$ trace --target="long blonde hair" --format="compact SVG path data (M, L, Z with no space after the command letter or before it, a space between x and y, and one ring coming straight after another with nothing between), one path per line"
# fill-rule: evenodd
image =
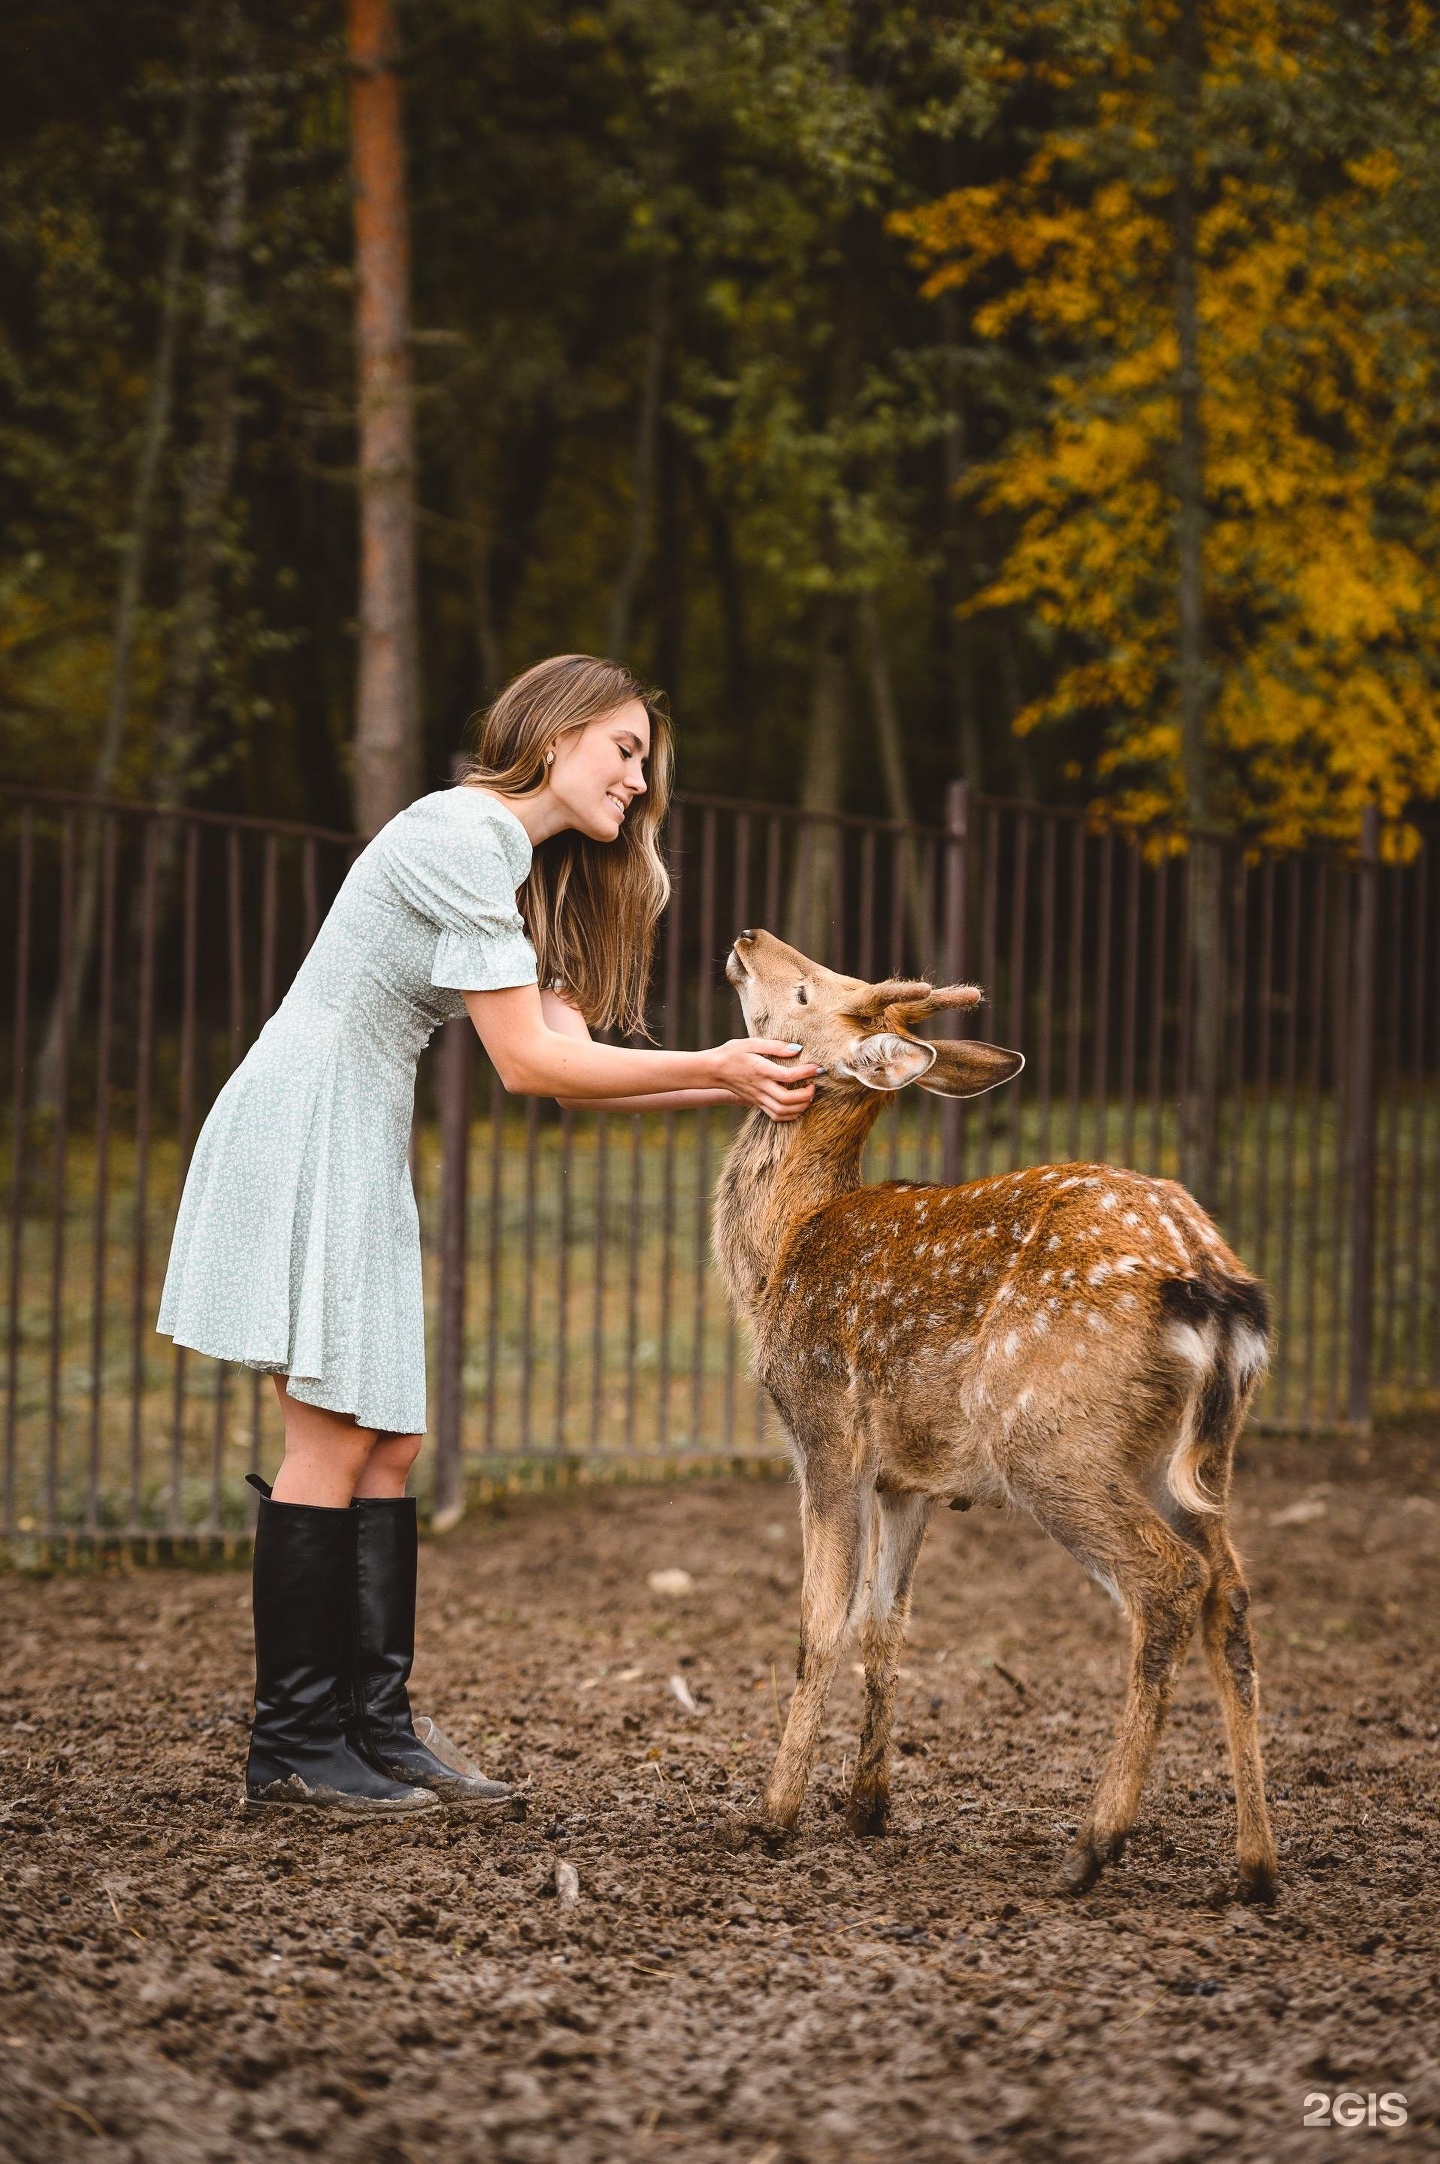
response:
M658 836L669 802L673 757L672 725L662 694L647 688L620 664L583 655L561 655L540 662L512 680L474 725L474 754L460 780L514 799L537 793L546 783L546 753L556 739L637 699L645 706L652 727L646 793L634 801L614 843L600 843L572 829L551 837L536 849L530 872L517 897L538 960L540 984L561 987L593 1028L614 1027L626 1034L645 1030L645 1000L658 921L671 888Z

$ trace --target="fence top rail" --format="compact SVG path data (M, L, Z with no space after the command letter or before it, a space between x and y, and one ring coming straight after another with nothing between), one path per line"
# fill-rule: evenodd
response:
M255 815L219 813L186 806L167 806L145 800L118 798L0 781L0 798L98 813L173 820L179 823L241 829L293 839L308 839L354 847L364 842L358 834L290 820L270 819Z
M353 849L364 846L363 835L304 822L180 806L0 781L0 800L136 818L150 818L341 845ZM966 830L839 811L822 811L800 806L700 792L675 791L672 807L838 827L930 842L964 840ZM1041 820L1062 821L1139 845L1155 831L1104 825L1089 809L971 791L966 805L970 822L978 813L1001 812ZM1290 861L1297 857L1355 862L1356 852L1344 849L1305 848L1296 851L1258 851L1257 861ZM1242 855L1250 849L1243 837L1216 834L1203 837ZM1440 827L1419 826L1422 849L1429 850L1440 838ZM1199 838L1186 829L1166 830L1187 839Z

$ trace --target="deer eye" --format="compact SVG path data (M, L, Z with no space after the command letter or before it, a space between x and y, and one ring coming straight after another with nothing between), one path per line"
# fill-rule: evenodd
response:
M803 983L797 986L796 993L796 1002L803 1005L808 1004L808 994L805 986Z

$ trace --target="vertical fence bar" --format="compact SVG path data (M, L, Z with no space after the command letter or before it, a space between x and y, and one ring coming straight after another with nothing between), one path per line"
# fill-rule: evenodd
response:
M65 1209L69 1108L71 1009L72 999L75 813L66 811L61 826L56 1052L52 1144L50 1293L45 1480L45 1512L47 1531L57 1532L60 1522L60 1467L64 1322Z
M522 1456L530 1456L532 1426L535 1269L537 1244L537 1176L539 1099L529 1095L525 1101L525 1167L522 1306L520 1345L520 1400L519 1445Z
M1056 935L1058 821L1050 816L1043 821L1042 834L1039 1046L1037 1080L1038 1107L1037 1162L1050 1162L1053 1077Z
M1094 1031L1093 1050L1095 1159L1104 1163L1108 1157L1108 1102L1110 995L1114 869L1114 833L1107 829L1100 842L1100 875L1096 936L1096 986L1093 1027Z
M1267 857L1261 876L1261 921L1259 967L1256 1096L1257 1137L1255 1179L1254 1268L1262 1278L1268 1276L1271 1084L1274 992L1275 862Z
M1289 1322L1295 1217L1295 1169L1297 1138L1297 1098L1299 1071L1302 891L1302 862L1297 858L1290 862L1287 881L1287 928L1285 974L1285 1024L1282 1056L1283 1138L1280 1201L1278 1312L1283 1326ZM1275 1410L1278 1418L1284 1421L1290 1404L1293 1364L1283 1335Z
M1067 1155L1072 1162L1080 1158L1082 1034L1083 952L1086 870L1086 829L1077 821L1072 840L1069 953L1068 958L1067 1071L1068 1115Z
M1324 993L1330 887L1329 866L1322 861L1315 868L1315 903L1311 919L1312 952L1310 1038L1307 1085L1308 1111L1308 1181L1302 1254L1314 1258L1320 1231L1325 1006ZM1316 1425L1316 1381L1318 1368L1317 1311L1318 1272L1313 1266L1304 1271L1305 1284L1302 1368L1305 1424Z
M876 898L876 833L874 827L867 825L862 834L860 849L860 894L856 973L864 981L873 981L874 961L874 917Z
M20 1310L25 1192L28 1087L30 951L33 877L33 812L28 802L21 809L18 875L14 1005L12 1026L13 1064L7 1308L7 1379L4 1484L4 1523L7 1534L14 1531L19 1387Z
M307 837L302 846L302 920L304 953L308 953L317 934L320 918L317 855L314 837Z
M1228 1063L1229 1089L1225 1090L1226 1063L1222 1061L1213 1121L1218 1141L1223 1139L1222 1102L1228 1094L1230 1122L1227 1200L1224 1205L1227 1233L1232 1244L1238 1245L1244 1237L1242 1214L1246 1190L1242 1182L1245 1059L1248 969L1249 868L1242 855L1233 865L1233 883L1223 880L1223 859L1217 878L1217 892L1223 897L1228 890L1232 898L1232 951L1228 1006L1230 1011L1231 1039ZM1226 1169L1217 1150L1213 1201L1218 1210ZM1223 910L1218 943L1223 954L1225 944Z
M93 1213L90 1430L84 1523L92 1534L99 1526L101 1496L107 1270L111 1069L113 1023L117 824L113 814L102 820L99 985L97 1013L95 1111L95 1188Z
M1415 901L1412 992L1411 1157L1409 1176L1409 1279L1404 1339L1408 1350L1406 1378L1412 1392L1418 1389L1424 1369L1421 1346L1424 1333L1422 1203L1425 1180L1425 1040L1428 1000L1426 967L1428 959L1428 870L1430 854L1428 844L1422 849L1414 868Z
M1169 881L1169 858L1162 856L1155 871L1155 898L1152 927L1150 1047L1149 1078L1150 1172L1156 1176L1162 1171L1164 1134L1164 1023L1167 968L1167 912Z
M644 1117L638 1113L630 1115L630 1198L627 1238L625 1411L625 1449L632 1458L637 1448L638 1376L644 1189Z
M692 1448L699 1447L702 1425L708 1267L708 1204L710 1109L702 1106L697 1115L694 1147L695 1177L695 1226L690 1438ZM703 1047L711 1042L713 1017L716 865L716 815L713 807L706 807L702 818L699 933L698 1040Z
M943 975L945 983L959 983L964 977L967 940L966 910L968 879L969 784L963 779L948 783L945 806L945 853L943 899ZM946 1099L942 1101L942 1180L949 1186L962 1179L962 1109L960 1100ZM953 1009L942 1017L942 1034L954 1038L962 1032L962 1017ZM871 884L873 888L873 831L867 830L864 841L871 847ZM859 974L868 979L868 951ZM862 923L868 924L868 914L862 916Z
M558 1159L558 1240L555 1335L556 1350L554 1450L564 1456L567 1444L568 1388L571 1270L573 1144L574 1114L570 1108L561 1108Z
M487 1458L494 1456L499 1415L501 1390L500 1360L501 1282L503 1239L504 1091L497 1071L491 1068L487 1236L486 1391L484 1449Z
M139 1529L143 1512L143 1459L144 1395L147 1369L145 1347L148 1320L146 1269L148 1256L147 1227L155 989L155 954L159 840L159 821L151 817L144 822L140 940L135 1132L135 1185L132 1257L130 1430L129 1441L131 1527Z
M602 1112L596 1116L595 1139L594 1232L594 1261L591 1321L591 1372L590 1447L593 1452L600 1449L603 1432L605 1401L605 1311L608 1204L608 1159L609 1115Z
M1134 1149L1139 946L1140 850L1133 836L1126 843L1126 870L1122 956L1121 1079L1122 1117L1121 1162L1128 1167L1133 1161Z
M1379 820L1377 807L1368 805L1363 815L1355 926L1349 1153L1350 1193L1349 1420L1367 1429L1370 1423L1375 1244L1375 1090L1378 952Z
M1010 936L1010 1041L1017 1049L1025 1044L1027 908L1028 901L1031 823L1028 813L1020 812L1015 819ZM1021 1162L1023 1090L1026 1078L1024 1069L1011 1086L1011 1100L1008 1107L1009 1161L1012 1168Z
M473 1083L474 1029L467 1015L448 1020L443 1026L436 1067L441 1159L440 1233L440 1301L438 1345L438 1381L433 1506L434 1525L442 1532L457 1523L463 1511L464 1350L468 1251L468 1170L470 1105Z
M993 807L986 812L983 871L982 940L982 982L993 1016L996 1004L997 932L1000 843L999 815ZM979 1169L982 1177L988 1176L991 1168L991 1147L993 1115L988 1098L978 1106L979 1134Z
M1399 866L1381 873L1382 895L1378 913L1389 914L1384 1024L1377 1023L1377 1058L1382 1033L1386 1041L1386 1079L1384 1091L1384 1138L1378 1145L1377 1212L1383 1199L1383 1259L1376 1272L1383 1285L1371 1383L1383 1384L1389 1379L1400 1303L1397 1297L1398 1166L1400 1143L1402 1053L1401 1038L1404 872ZM1383 909L1383 890L1389 888L1390 902L1388 912Z
M177 1176L182 1187L188 1168L194 1130L196 1041L197 955L199 927L198 881L200 829L192 823L187 826L182 874L182 1002L180 1058L180 1122ZM169 1515L172 1531L180 1531L183 1520L184 1425L187 1370L187 1349L177 1343L173 1348ZM246 1490L251 1505L257 1500L253 1490ZM246 1512L253 1523L253 1507Z

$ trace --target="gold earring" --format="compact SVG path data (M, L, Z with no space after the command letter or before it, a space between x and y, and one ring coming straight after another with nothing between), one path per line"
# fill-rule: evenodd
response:
M555 754L553 749L546 753L546 766L553 765Z

